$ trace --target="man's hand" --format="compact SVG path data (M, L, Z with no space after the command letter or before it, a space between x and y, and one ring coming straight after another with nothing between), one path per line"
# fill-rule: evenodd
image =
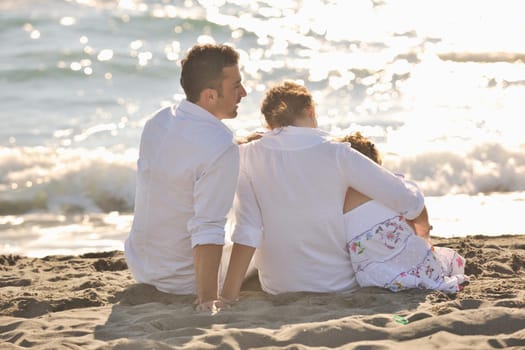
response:
M197 300L195 310L199 312L210 313L212 316L216 314L221 310L220 301L218 300L212 300L207 302L199 303Z
M218 300L218 272L222 254L222 245L207 244L205 245L198 245L193 248L193 252L195 273L195 279L197 291L198 304L203 305Z

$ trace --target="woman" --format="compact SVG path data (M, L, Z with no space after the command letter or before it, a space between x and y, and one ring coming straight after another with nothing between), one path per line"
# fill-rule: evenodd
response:
M348 144L331 141L329 135L318 129L312 96L304 86L291 82L284 82L268 90L262 104L261 110L270 129L261 139L240 146L241 166L237 190L234 202L234 227L232 238L234 245L222 293L223 301L227 302L237 298L248 265L256 249L255 264L258 270L262 289L271 294L300 291L321 292L338 292L354 289L357 284L346 247L348 238L345 232L342 211L346 189L351 187L412 219L418 218L424 207L424 200L420 191L406 185L404 181L351 148Z

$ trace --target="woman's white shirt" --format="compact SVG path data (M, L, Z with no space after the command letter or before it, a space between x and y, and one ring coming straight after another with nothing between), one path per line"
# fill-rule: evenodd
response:
M348 238L345 232L342 210L346 189L351 187L412 219L419 215L424 206L423 196L417 189L406 186L404 181L351 148L349 144L330 141L328 134L318 129L289 126L266 133L262 139L240 146L241 166L237 190L234 202L233 242L257 248L255 255L255 262L263 290L272 294L297 291L336 292L354 289L357 284L346 247Z

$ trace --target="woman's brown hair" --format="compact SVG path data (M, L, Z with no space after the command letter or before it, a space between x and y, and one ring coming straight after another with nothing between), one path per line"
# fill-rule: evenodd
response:
M312 96L306 87L297 83L290 81L285 81L268 90L262 103L261 110L268 125L271 129L293 125L295 120L303 116L306 109L314 105Z

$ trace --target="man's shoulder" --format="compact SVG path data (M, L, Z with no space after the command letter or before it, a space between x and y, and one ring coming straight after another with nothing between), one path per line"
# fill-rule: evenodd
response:
M172 111L172 107L168 106L169 107L162 107L156 110L149 115L146 122L146 125L151 124L167 124L170 118L174 116L173 112Z
M218 125L214 125L201 120L178 120L175 118L172 129L174 139L178 139L177 144L182 145L186 148L191 149L194 155L210 161L216 159L231 148L238 149L238 146L234 140L232 132Z
M229 145L234 142L234 137L232 131L222 122L203 110L199 107L188 102L184 103L181 103L176 109L172 108L174 118L173 125L177 132L194 139L204 144L216 144L216 143Z

